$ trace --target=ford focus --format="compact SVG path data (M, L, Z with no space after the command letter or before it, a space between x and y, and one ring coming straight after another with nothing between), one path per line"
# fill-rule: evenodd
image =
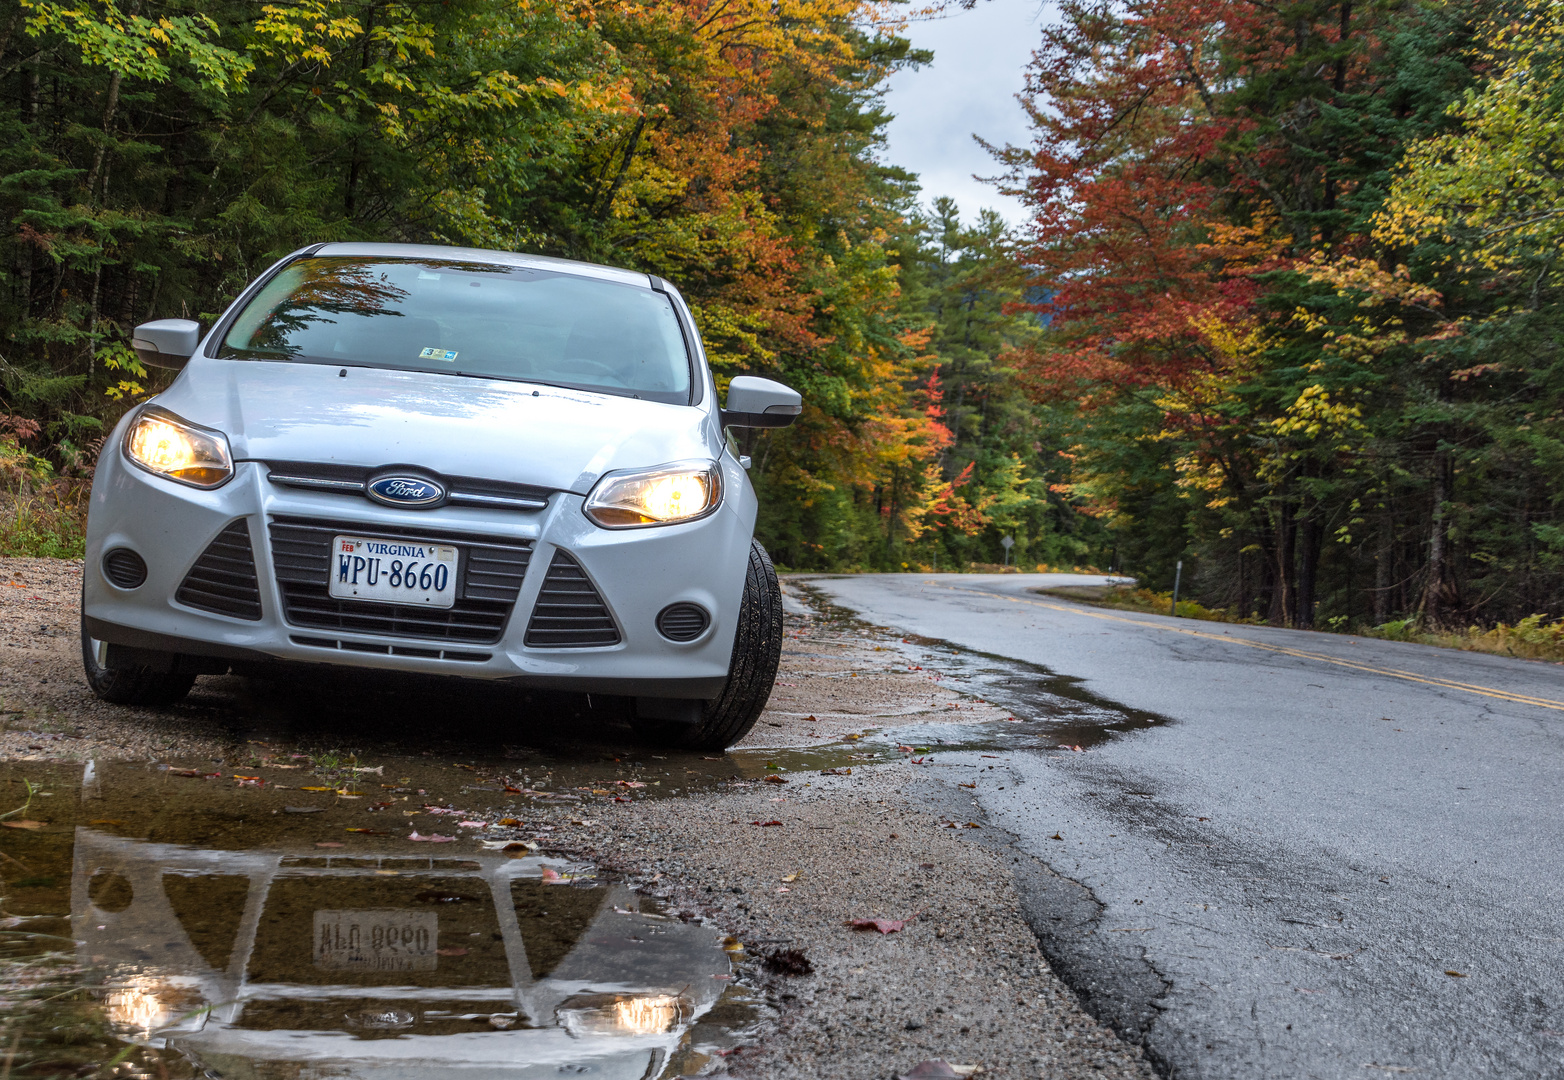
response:
M508 681L519 686L611 695L628 701L636 725L665 741L694 748L726 748L750 730L770 694L781 649L781 595L774 568L753 535L757 499L728 428L786 426L802 410L799 394L778 383L746 375L732 379L723 407L688 307L671 283L642 273L542 257L437 246L331 243L298 250L255 279L206 333L193 321L166 318L137 327L132 343L144 363L181 370L167 390L127 413L106 443L91 491L81 637L86 678L98 697L124 704L166 704L184 697L196 676L280 661Z

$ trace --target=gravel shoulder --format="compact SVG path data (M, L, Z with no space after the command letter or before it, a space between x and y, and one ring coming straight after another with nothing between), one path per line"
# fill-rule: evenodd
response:
M1004 839L919 801L919 779L907 756L891 761L853 754L855 738L877 728L922 723L985 724L1004 720L1004 711L953 690L940 672L909 662L895 639L819 615L789 588L786 646L776 691L759 725L727 761L828 752L840 772L781 767L769 782L750 767L721 784L674 797L598 802L529 815L529 824L545 825L549 842L617 871L689 918L701 918L744 943L743 979L771 1005L764 1031L733 1053L681 1060L682 1075L891 1078L935 1058L997 1077L1152 1077L1142 1054L1089 1016L1049 967L1021 913ZM77 604L80 564L44 559L0 559L0 761L154 760L174 765L252 760L258 734L254 712L238 708L245 679L202 678L187 703L157 711L116 707L95 700L80 679ZM813 973L787 975L768 955L795 949ZM856 918L901 923L889 933L845 925ZM375 749L360 737L359 760L374 765Z

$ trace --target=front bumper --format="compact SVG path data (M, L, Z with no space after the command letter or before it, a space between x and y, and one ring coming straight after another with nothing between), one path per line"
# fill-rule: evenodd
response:
M687 524L628 531L600 530L581 513L582 496L558 491L539 512L452 506L431 510L398 510L355 496L272 485L264 462L237 462L234 480L213 491L197 490L138 470L111 449L101 460L92 492L84 577L83 616L89 636L116 646L120 655L150 654L332 665L509 681L535 687L665 698L715 698L726 681L747 567L755 510L738 463L723 459L728 497L716 514ZM358 615L391 607L354 601L348 617L332 617L301 602L290 538L310 533L343 533L443 537L470 550L525 553L525 572L508 608L478 586L465 562L463 589L489 598L469 605L482 608L489 629L425 628L416 621L375 620L373 630ZM558 556L580 568L569 576L589 580L612 621L616 642L585 647L537 645L551 635L531 633ZM190 573L222 533L227 541L249 539L260 617L251 619L204 609L188 588ZM680 644L658 633L657 613L677 602L694 603L709 613L709 626L694 640ZM148 568L145 582L132 590L116 586L104 574L103 555L125 547L141 556Z

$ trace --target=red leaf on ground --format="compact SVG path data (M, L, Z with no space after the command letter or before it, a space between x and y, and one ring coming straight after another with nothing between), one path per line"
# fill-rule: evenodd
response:
M870 919L850 919L843 924L858 930L875 930L882 934L887 934L900 931L906 924L906 920Z
M783 822L779 820L761 821L758 820L750 822L751 825L763 827L783 826Z

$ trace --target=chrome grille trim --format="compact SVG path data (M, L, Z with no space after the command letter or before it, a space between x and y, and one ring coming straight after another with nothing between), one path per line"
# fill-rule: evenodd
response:
M287 475L272 473L267 477L272 483L303 488L347 491L362 493L367 489L364 481L335 480L322 478Z
M443 505L469 506L522 511L539 511L547 508L551 491L531 485L472 477L448 477L420 467L390 465L371 468L336 464L288 461L284 462L262 462L268 469L268 481L279 486L368 497L368 485L372 476L399 468L424 475L439 482L448 493L444 500L419 506L407 506L407 510L427 510Z

